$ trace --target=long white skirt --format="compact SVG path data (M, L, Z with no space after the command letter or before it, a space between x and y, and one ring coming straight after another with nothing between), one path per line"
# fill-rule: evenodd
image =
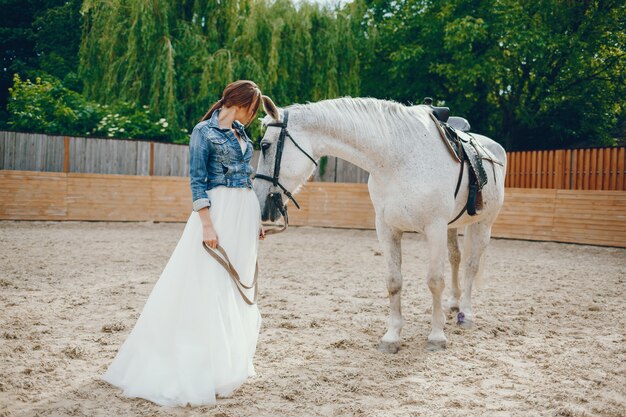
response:
M245 303L228 273L202 246L202 224L198 212L192 211L179 241L147 300L139 317L102 379L122 389L122 395L129 397L140 397L164 406L215 404L217 394L224 397L230 396L248 377L255 375L253 360L262 319L256 304L251 306ZM208 190L212 205L209 211L219 243L225 250L244 284L252 285L259 241L260 211L258 199L252 189L220 186ZM246 290L247 297L252 300L253 290Z

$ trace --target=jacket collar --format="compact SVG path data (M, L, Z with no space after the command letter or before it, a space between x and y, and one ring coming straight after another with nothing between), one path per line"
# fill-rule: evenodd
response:
M218 115L221 110L221 108L217 108L213 113L208 123L209 127L212 127L217 129L221 131L227 131L230 129L220 128L219 126L218 119ZM242 123L237 120L233 120L233 125L240 133L242 135L245 137L244 133L245 131L245 127Z

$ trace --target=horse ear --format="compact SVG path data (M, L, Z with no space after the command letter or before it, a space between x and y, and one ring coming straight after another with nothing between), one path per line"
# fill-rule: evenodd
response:
M271 116L274 120L279 121L279 114L278 109L274 103L268 96L264 95L262 95L262 102L263 108L265 113Z

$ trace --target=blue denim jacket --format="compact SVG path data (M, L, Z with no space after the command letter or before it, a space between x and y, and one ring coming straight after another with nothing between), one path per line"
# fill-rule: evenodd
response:
M195 126L191 134L189 146L190 152L190 184L192 196L193 210L197 211L210 205L207 191L217 186L222 185L229 187L245 187L252 188L251 174L255 171L250 162L253 155L253 147L252 142L245 132L243 124L236 120L232 124L238 131L241 137L246 139L247 143L246 151L242 153L241 147L234 133L229 129L220 128L218 124L218 115L222 108L214 111L211 118L200 122Z

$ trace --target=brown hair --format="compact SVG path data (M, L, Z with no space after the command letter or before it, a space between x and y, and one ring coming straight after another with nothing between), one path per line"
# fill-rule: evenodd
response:
M256 114L261 103L262 94L260 89L253 81L247 80L238 80L227 85L223 92L222 96L208 111L200 121L206 120L210 118L215 110L223 106L237 106L249 109L253 105L254 114Z

